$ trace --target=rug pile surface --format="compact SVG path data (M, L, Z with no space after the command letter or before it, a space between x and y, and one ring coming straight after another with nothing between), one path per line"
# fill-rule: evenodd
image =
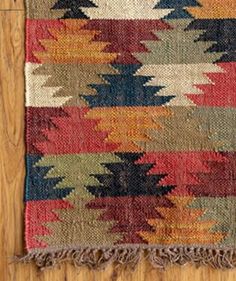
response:
M76 266L87 265L93 268L103 267L110 262L135 265L144 253L153 265L161 268L170 263L180 263L192 262L220 267L230 268L236 265L236 71L236 0L26 0L27 11L26 30L26 133L27 151L26 162L27 170L25 190L25 236L27 255L21 260L26 261L34 260L40 268L52 266L62 260L72 260Z

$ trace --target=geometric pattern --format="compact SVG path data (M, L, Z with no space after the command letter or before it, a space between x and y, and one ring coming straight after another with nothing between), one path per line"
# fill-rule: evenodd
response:
M235 256L236 230L236 12L236 2L232 0L217 1L213 0L70 0L27 0L26 39L26 166L27 170L25 188L25 238L28 255L25 260L35 259L39 267L49 266L66 256L73 259L77 265L94 263L97 267L100 263L93 251L99 250L104 262L112 259L121 262L122 252L126 258L122 263L134 262L138 250L147 249L153 264L163 267L163 260L172 260L170 252L174 255L178 252L182 260L209 263L215 266L230 267L234 265L233 259L226 255ZM211 262L207 257L217 257ZM222 252L211 252L218 248ZM81 253L86 248L88 253ZM176 258L175 262L182 262Z

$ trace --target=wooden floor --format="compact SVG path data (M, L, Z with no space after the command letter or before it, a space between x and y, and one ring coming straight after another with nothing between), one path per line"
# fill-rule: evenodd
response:
M152 269L148 264L143 261L138 267L135 272L131 273L129 271L119 272L117 278L113 273L112 267L107 268L105 272L93 272L83 268L79 271L68 264L52 270L40 272L32 265L11 264L10 259L14 254L23 252L23 204L22 200L23 196L24 170L24 78L23 74L24 60L24 9L23 0L0 0L0 211L0 281L33 281L37 280L44 281L106 281L110 280L125 281L185 281L189 280L194 281L231 281L236 280L236 270L222 271L204 267L196 270L193 266L177 267L171 267L165 272Z

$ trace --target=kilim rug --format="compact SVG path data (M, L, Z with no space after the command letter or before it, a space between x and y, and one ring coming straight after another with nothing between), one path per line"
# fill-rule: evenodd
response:
M39 267L44 268L65 260L71 260L76 266L87 265L93 268L100 268L111 262L134 266L143 254L154 266L163 268L170 263L183 264L187 262L211 265L215 267L230 268L236 266L236 73L236 0L27 0L26 41L26 133L27 151L26 162L27 170L25 192L25 239L27 255L20 260L29 261L34 260Z

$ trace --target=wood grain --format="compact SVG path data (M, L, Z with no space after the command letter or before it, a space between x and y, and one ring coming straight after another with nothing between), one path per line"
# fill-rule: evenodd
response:
M203 267L197 269L192 266L179 267L174 266L163 272L153 269L143 260L134 272L124 271L115 273L111 266L102 272L96 272L85 269L78 270L67 264L63 265L59 268L42 272L37 271L34 265L10 264L10 259L14 254L23 252L23 188L25 171L24 166L24 80L23 72L24 56L24 13L13 11L9 12L3 11L0 12L0 204L1 213L0 218L0 280L7 281L107 281L115 280L120 281L190 281L231 281L236 280L236 270L224 271Z
M13 10L23 10L24 8L24 0L0 0L0 10L8 10L6 11Z

